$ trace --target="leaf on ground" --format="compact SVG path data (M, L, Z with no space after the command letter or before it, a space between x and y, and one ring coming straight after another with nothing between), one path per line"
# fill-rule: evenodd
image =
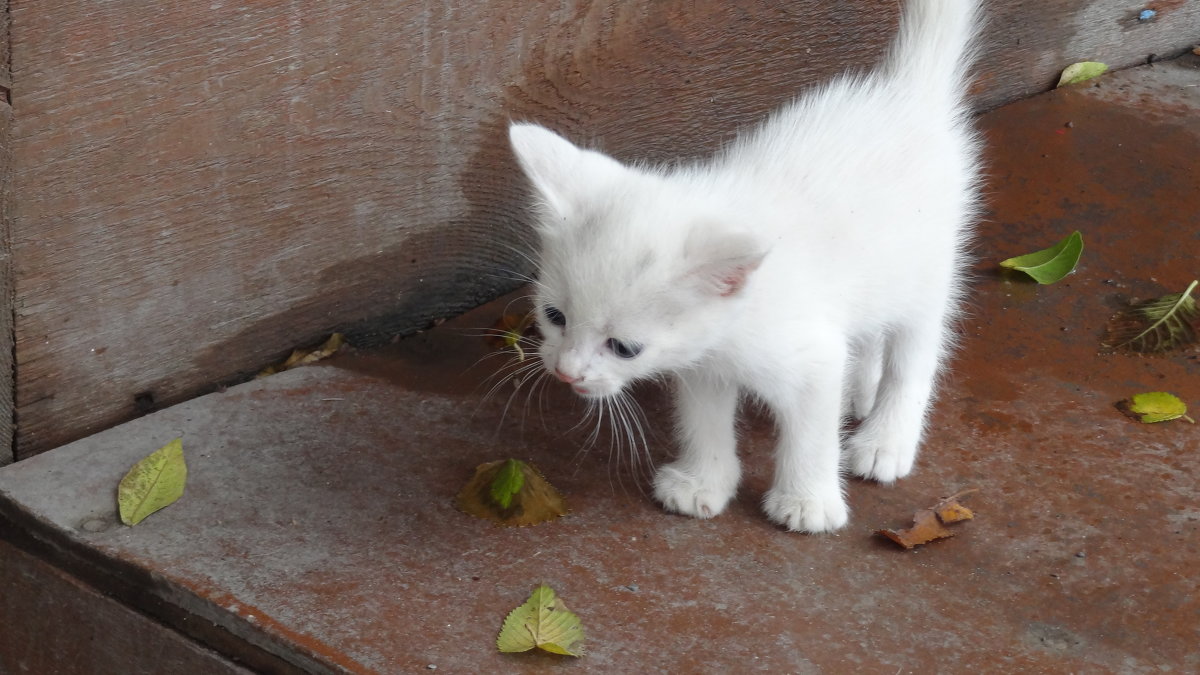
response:
M553 653L578 657L582 655L584 634L579 616L568 610L562 601L549 586L543 584L534 590L526 602L509 613L497 638L498 651L509 653L522 652L537 648Z
M1134 395L1129 400L1118 403L1118 408L1127 415L1144 423L1152 423L1163 422L1181 418L1190 423L1196 423L1193 419L1187 415L1187 406L1182 400L1172 394L1165 392L1148 392Z
M1050 248L1005 260L999 263L1001 267L1023 272L1041 284L1050 284L1058 281L1070 274L1077 265L1084 247L1081 233L1076 231Z
M568 510L560 493L544 479L534 465L516 460L510 459L486 463L478 466L473 477L456 497L455 503L458 509L470 515L493 521L505 526L526 526L552 520L566 514Z
M1108 68L1105 63L1087 61L1073 64L1063 70L1058 83L1055 87L1061 87L1065 85L1081 82L1094 78L1106 72Z
M337 352L346 344L344 336L340 333L334 333L321 345L314 349L303 350L299 349L294 350L290 356L284 362L265 368L255 376L259 378L285 371L298 366L305 365L327 358Z
M492 481L490 488L490 496L493 502L503 509L510 508L513 497L517 495L524 484L524 476L522 470L522 463L513 459L508 459L503 464Z
M534 314L532 312L523 314L511 313L502 315L488 332L486 339L493 349L512 349L517 353L519 360L524 360L525 354L522 348L522 343L534 324Z
M1192 293L1200 282L1194 279L1182 293L1169 294L1153 300L1134 304L1114 315L1109 321L1101 346L1101 352L1122 351L1140 353L1159 353L1182 348L1195 344L1200 333L1200 309Z
M944 525L974 518L974 513L957 501L962 497L977 490L969 489L942 500L931 508L918 510L914 515L914 522L911 528L898 530L886 529L877 530L876 534L886 537L907 550L936 540L954 536L954 532Z
M129 526L136 525L153 513L173 503L182 496L187 478L187 467L184 457L181 439L176 439L136 463L121 480L118 487L118 505L121 522Z

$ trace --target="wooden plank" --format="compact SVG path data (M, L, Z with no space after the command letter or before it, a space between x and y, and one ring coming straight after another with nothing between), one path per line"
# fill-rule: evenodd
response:
M60 675L148 675L160 673L186 673L190 675L249 675L249 671L204 648L110 599L53 566L18 549L0 539L0 646L0 673L36 673Z
M416 329L513 288L513 277L526 272L521 187L503 137L511 118L541 120L579 139L596 141L620 156L660 160L709 150L807 84L876 59L893 30L897 3L860 0L844 3L700 0L433 3L153 2L146 0L17 0L13 2L17 171L12 240L15 257L18 457L32 454L247 375L297 344L315 342L334 329L350 329L361 342ZM977 97L982 108L1045 88L1064 64L1091 57L1122 65L1187 46L1200 15L1197 3L1160 2L1156 21L1139 24L1122 2L1065 0L1030 5L995 1Z
M13 299L10 212L12 198L12 145L11 141L12 111L9 101L11 82L9 67L9 15L7 9L7 0L0 3L0 467L10 463L14 460L13 428L14 415L13 322Z

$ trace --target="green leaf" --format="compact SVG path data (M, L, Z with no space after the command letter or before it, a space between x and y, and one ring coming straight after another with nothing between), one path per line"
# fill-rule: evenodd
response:
M182 496L187 476L187 468L184 458L181 439L175 439L162 448L136 463L122 479L118 487L118 502L120 517L123 523L130 526L136 525L151 514L173 503Z
M1155 423L1182 418L1193 424L1194 420L1186 415L1187 409L1186 405L1181 399L1167 392L1149 392L1134 395L1129 401L1127 406L1128 410L1144 423Z
M1169 294L1147 302L1137 304L1114 315L1109 321L1101 349L1108 352L1121 350L1142 353L1156 353L1184 347L1196 342L1200 328L1200 308L1191 294L1200 282L1194 279L1183 293Z
M1059 281L1073 271L1077 265L1084 247L1081 233L1076 231L1050 248L1002 261L999 266L1009 269L1014 269L1025 273L1041 284L1049 284Z
M555 654L582 656L584 634L579 616L569 611L549 586L543 584L535 589L527 601L508 614L497 639L497 647L502 652L510 653L527 651L536 647Z
M524 485L523 463L514 459L508 459L500 468L490 486L490 495L493 501L504 509L508 509L514 496L518 494Z
M1105 63L1087 61L1073 64L1063 70L1058 83L1055 87L1061 87L1065 85L1072 84L1088 80L1096 77L1107 71L1108 67Z

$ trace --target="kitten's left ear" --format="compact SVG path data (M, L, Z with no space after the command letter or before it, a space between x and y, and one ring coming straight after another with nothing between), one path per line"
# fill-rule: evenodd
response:
M722 297L731 297L741 292L753 272L759 268L767 252L753 237L743 234L726 234L718 236L712 236L689 242L688 258L696 262L689 273L690 277L706 291Z
M536 124L516 123L510 126L509 137L516 156L522 169L546 203L560 216L569 217L580 200L582 191L603 181L606 177L624 169L618 162L598 152L581 149L562 137Z

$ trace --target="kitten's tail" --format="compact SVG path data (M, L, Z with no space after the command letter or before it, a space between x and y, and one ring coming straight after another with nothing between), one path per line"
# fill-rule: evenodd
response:
M968 78L968 69L975 56L973 40L978 31L979 11L979 0L908 0L900 24L899 32L891 48L885 67L890 75L927 96L935 97L955 106L962 98Z

